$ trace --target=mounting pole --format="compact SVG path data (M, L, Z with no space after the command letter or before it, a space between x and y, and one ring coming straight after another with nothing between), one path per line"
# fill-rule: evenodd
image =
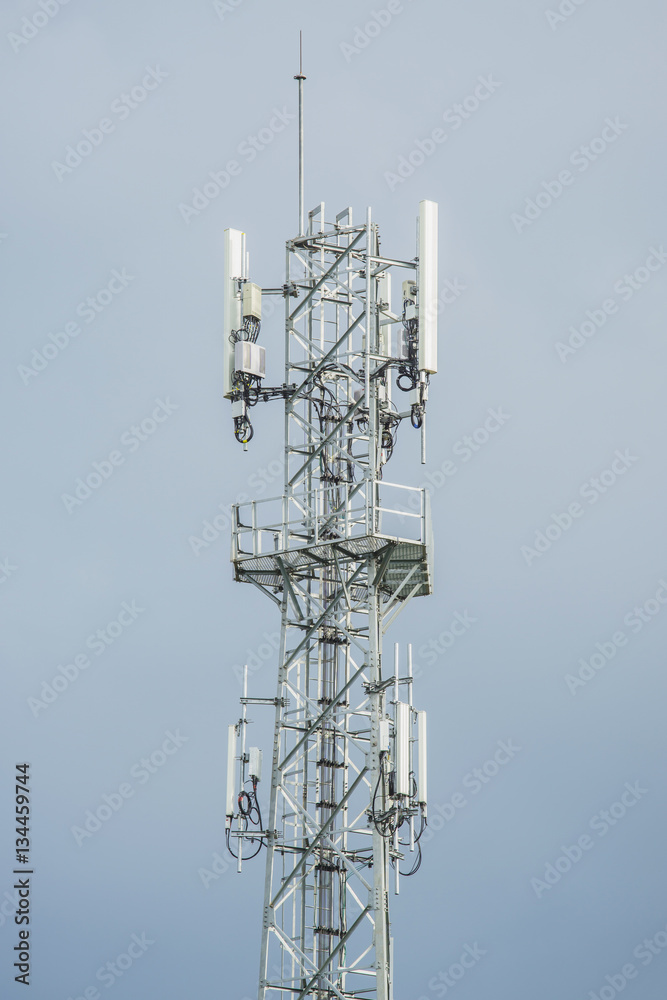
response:
M299 50L300 48L299 63L299 74L294 76L298 83L298 116L299 138L299 236L304 235L305 222L304 207L304 139L303 116L303 82L306 78L302 71L302 33L300 30Z

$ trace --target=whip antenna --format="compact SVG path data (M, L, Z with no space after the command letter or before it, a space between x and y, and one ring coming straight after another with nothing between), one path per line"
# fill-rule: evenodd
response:
M304 139L303 116L303 82L306 78L303 73L302 52L302 33L300 30L299 37L299 73L294 77L298 82L298 117L299 141L299 236L304 235Z

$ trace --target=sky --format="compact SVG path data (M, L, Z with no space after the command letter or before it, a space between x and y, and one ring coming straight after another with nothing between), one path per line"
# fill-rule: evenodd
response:
M296 83L299 29L304 38L306 207L325 201L327 220L351 204L359 220L370 204L388 256L412 258L419 200L440 203L440 371L431 379L426 466L406 426L385 478L431 490L435 545L435 593L411 602L386 638L416 649L415 705L429 709L429 836L421 869L390 902L395 948L395 999L518 1000L658 1000L667 978L665 647L667 628L666 476L664 463L667 243L664 190L667 11L659 0L466 0L378 0L377 4L252 0L115 2L6 0L0 11L3 156L0 221L2 464L0 543L2 770L0 787L0 993L23 996L16 970L15 765L30 763L30 980L33 1000L146 1000L254 1000L259 962L263 863L236 874L224 849L226 726L238 718L239 666L250 661L252 694L274 697L277 661L265 653L280 624L273 603L231 579L228 504L281 492L282 425L274 402L255 414L255 436L246 454L233 438L230 406L222 395L222 272L224 228L247 232L252 280L271 288L284 281L284 244L298 229ZM261 327L270 378L282 370L283 333L278 309ZM255 738L270 751L270 721L257 710Z

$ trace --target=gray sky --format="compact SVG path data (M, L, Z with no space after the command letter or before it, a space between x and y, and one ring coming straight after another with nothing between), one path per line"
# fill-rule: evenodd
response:
M3 157L0 262L4 312L0 390L4 413L0 591L3 618L0 822L0 993L22 996L13 979L13 765L30 760L33 799L32 994L34 1000L75 1000L94 987L118 1000L252 997L258 969L263 864L249 865L240 878L226 868L223 832L226 725L237 717L238 667L280 624L270 603L232 582L224 507L239 497L280 493L278 402L256 414L256 435L246 455L233 439L229 406L221 396L222 233L229 225L247 231L253 280L270 287L283 281L284 243L296 228L296 85L298 29L305 33L307 207L324 199L329 219L348 204L360 215L371 204L388 255L412 257L418 200L432 198L440 204L441 366L430 393L428 465L422 469L410 428L404 427L387 479L431 487L436 545L436 593L409 605L388 640L414 643L422 670L414 701L431 712L429 795L432 834L420 873L392 900L396 1000L514 998L655 1000L666 978L664 646L667 626L664 459L667 247L664 189L666 10L658 0L572 2L461 0L380 3L118 2L11 0L0 11ZM270 374L282 371L280 310L262 325ZM258 658L253 693L273 697L276 660ZM117 807L90 837L76 832L107 795ZM448 629L456 614L475 620L452 645ZM458 961L467 945L480 956L457 982ZM103 969L124 954L138 955L120 976ZM257 716L256 736L270 749L269 720ZM220 533L194 544L218 514ZM93 472L94 488L75 490Z

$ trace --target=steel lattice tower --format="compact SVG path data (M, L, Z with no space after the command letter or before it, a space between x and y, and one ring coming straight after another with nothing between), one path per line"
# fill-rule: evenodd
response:
M409 649L404 676L399 677L399 654L383 659L383 636L403 606L432 589L430 519L427 494L422 490L388 483L382 478L401 420L406 418L423 433L428 376L436 370L435 308L437 207L431 202L420 203L417 257L407 261L383 256L370 208L363 224L354 224L349 207L327 224L322 203L304 219L301 200L299 236L286 243L286 279L283 286L260 292L285 297L285 381L279 388L263 386L263 350L258 346L260 289L248 282L244 234L226 231L225 300L225 390L232 402L236 437L246 445L252 434L248 410L261 399L284 398L285 476L283 496L240 504L234 508L232 556L236 580L253 584L279 608L282 622L276 697L249 697L244 683L241 718L229 731L227 842L239 861L267 849L258 1000L371 1000L392 1000L392 949L388 903L390 881L397 893L400 870L417 868L421 855L418 841L426 821L426 718L412 708L412 673ZM255 747L246 752L247 705L276 706L268 812L261 816L258 795L262 756ZM392 313L390 273L401 274L401 309Z

